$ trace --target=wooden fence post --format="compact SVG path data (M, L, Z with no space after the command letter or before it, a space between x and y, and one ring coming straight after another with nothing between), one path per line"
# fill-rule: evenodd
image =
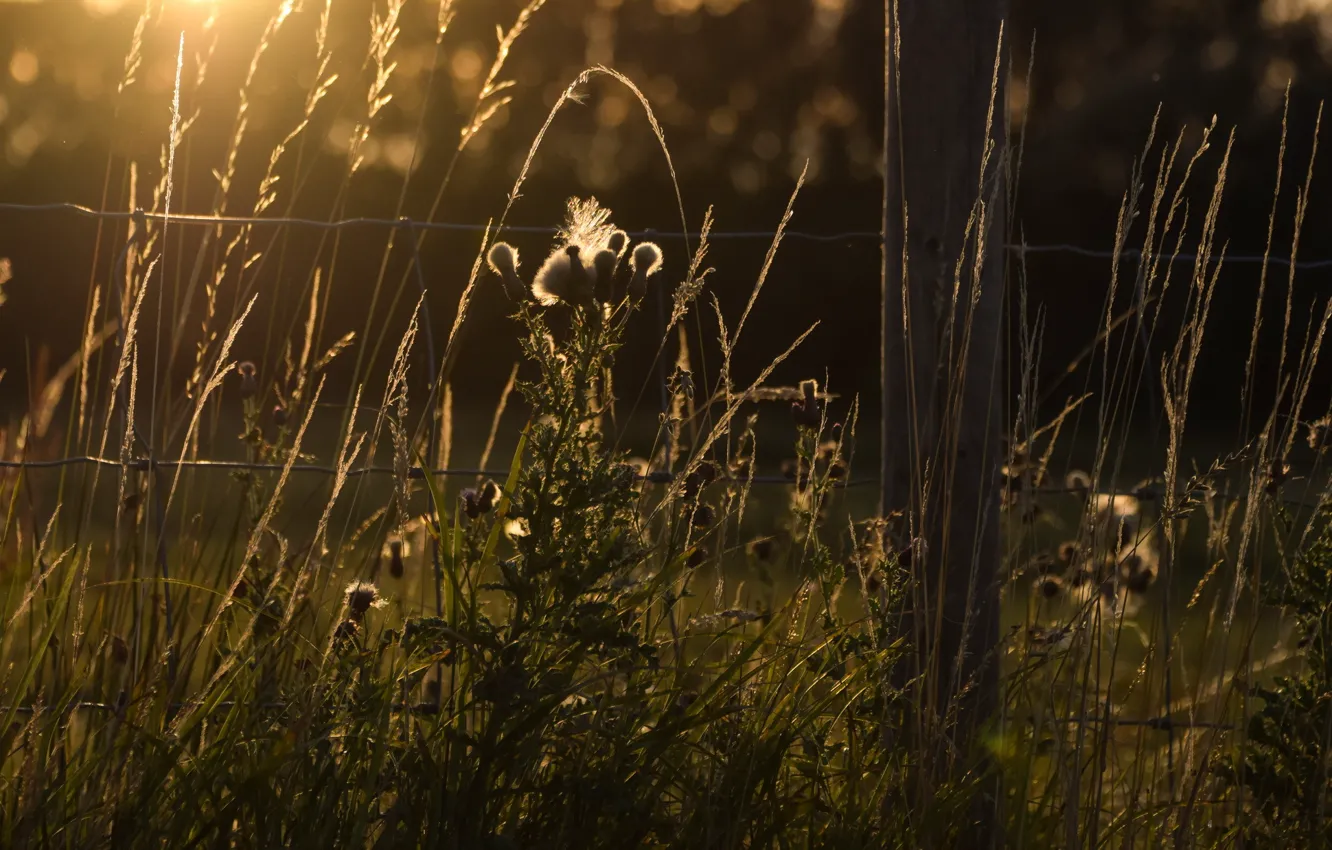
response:
M963 750L979 743L975 734L998 708L999 465L1003 390L1004 181L1005 79L997 65L1007 0L885 0L885 145L882 360L882 433L881 506L884 512L901 511L912 541L912 589L906 621L915 647L913 699L923 716L918 728L935 730L919 739L935 767L953 772L959 765L937 736L946 734ZM996 801L988 793L975 810L987 845L995 839Z

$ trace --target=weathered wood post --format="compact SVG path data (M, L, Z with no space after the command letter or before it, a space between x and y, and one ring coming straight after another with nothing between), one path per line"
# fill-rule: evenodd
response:
M952 771L957 765L939 736L949 736L966 754L980 725L992 718L997 701L999 521L998 482L1003 375L1001 338L1004 272L1004 76L995 69L1008 0L886 0L885 145L882 360L882 510L902 511L915 543L912 553L913 590L907 619L916 649L914 673L923 673L913 697L922 714L920 744L931 764ZM993 818L993 799L976 809L980 820Z

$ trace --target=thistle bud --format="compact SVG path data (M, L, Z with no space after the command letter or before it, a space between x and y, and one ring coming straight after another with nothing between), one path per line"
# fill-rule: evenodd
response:
M810 428L818 428L822 421L822 411L818 396L818 383L813 380L807 380L800 383L801 398L792 404L792 416L798 426Z
M570 245L565 248L565 253L568 259L569 273L569 296L576 303L585 306L593 302L594 297L595 281L584 264L580 247L576 245Z
M700 504L693 511L691 517L691 522L694 527L699 528L705 528L714 524L716 520L716 512L709 504Z
M747 546L747 551L752 557L761 562L769 562L773 557L775 550L775 540L771 537L752 539Z
M463 490L460 496L463 506L464 513L471 519L475 519L482 515L489 513L493 508L495 501L499 494L499 488L494 482L489 480L480 488L470 488Z
M618 262L618 257L615 252L609 249L604 249L597 252L592 260L596 279L596 290L598 297L604 300L609 300L616 269Z
M645 296L649 278L658 272L662 266L662 251L655 243L645 242L635 246L630 258L630 267L633 273L629 286L629 296L632 301L639 301Z
M241 397L246 399L251 398L258 394L258 390L257 371L254 363L249 361L244 361L238 365L237 371L241 379L241 384L240 391Z
M289 417L287 408L280 404L273 407L272 416L274 422L279 428L283 427L287 424Z
M519 258L517 250L506 243L500 242L493 245L488 254L488 264L493 273L499 277L506 295L513 301L524 301L527 297L527 290L518 275Z
M622 230L615 230L607 240L607 248L614 253L617 261L622 258L628 244L628 235Z

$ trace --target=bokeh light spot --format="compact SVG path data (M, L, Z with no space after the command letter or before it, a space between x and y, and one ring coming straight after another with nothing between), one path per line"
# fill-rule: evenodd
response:
M26 49L18 49L12 54L9 66L10 75L18 84L27 85L36 80L40 70L40 65L36 54Z

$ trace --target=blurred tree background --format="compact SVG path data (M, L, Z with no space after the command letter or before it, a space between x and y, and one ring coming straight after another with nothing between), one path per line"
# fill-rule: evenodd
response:
M691 229L713 205L719 231L772 231L806 161L810 170L791 227L818 234L879 229L884 8L881 0L547 0L516 43L500 78L514 80L505 104L460 156L433 218L481 225L498 215L530 146L560 92L588 65L608 64L634 80L653 104L673 156ZM1332 3L1327 0L1014 0L1008 34L1010 127L1025 142L1012 239L1109 249L1121 198L1159 106L1158 146L1146 159L1150 180L1164 142L1217 122L1237 132L1220 230L1233 254L1262 253L1271 203L1287 81L1291 82L1290 138L1277 223L1276 254L1288 254L1295 192L1304 179L1332 55ZM179 152L176 211L208 213L235 126L240 89L279 0L151 0L135 82L117 93L143 6L139 0L0 1L0 202L68 202L128 209L127 162L139 162L137 205L149 206L168 129L178 37L186 33L181 112L192 121ZM437 45L438 0L405 0L386 107L376 119L357 175L346 181L349 142L364 107L369 19L385 0L333 0L329 36L336 81L289 160L271 215L360 216L428 217L496 51L496 28L511 28L523 4L515 0L455 0L456 17ZM741 363L751 376L815 318L822 326L778 377L789 380L826 371L836 392L877 393L879 249L874 239L783 244ZM568 196L595 194L627 228L680 229L665 161L637 102L623 85L601 78L552 124L510 224L556 224ZM12 368L2 387L13 394L43 343L60 359L77 348L96 235L96 223L64 214L0 211L0 255L12 258L16 275L0 318L0 357ZM313 39L323 0L297 2L256 66L229 213L248 214L270 150L297 124L317 70ZM1110 262L1065 253L1027 258L1033 300L1047 309L1046 371L1053 376L1092 338L1103 313ZM460 387L492 400L516 355L496 287L486 287L476 305ZM328 328L331 335L359 328L387 232L360 230L343 236ZM422 249L435 327L446 330L481 238L475 233L431 233ZM719 269L708 285L730 315L744 305L768 245L764 239L718 239L708 260ZM1259 267L1237 264L1224 273L1210 335L1249 338ZM1216 347L1199 375L1199 400L1224 418L1236 412L1246 344ZM316 234L285 234L282 248L309 261L268 264L264 288L288 315L300 311L299 287L283 282L331 256ZM1331 258L1326 169L1315 170L1302 258ZM1332 281L1332 269L1302 272L1295 286L1296 327ZM167 276L187 273L195 234L179 236ZM663 235L670 272L686 267L683 242ZM647 332L628 358L646 366L659 340ZM543 236L515 238L529 259L544 253ZM705 311L693 332L706 339L716 323ZM392 278L411 260L401 248L395 252ZM399 325L415 297L396 304Z

